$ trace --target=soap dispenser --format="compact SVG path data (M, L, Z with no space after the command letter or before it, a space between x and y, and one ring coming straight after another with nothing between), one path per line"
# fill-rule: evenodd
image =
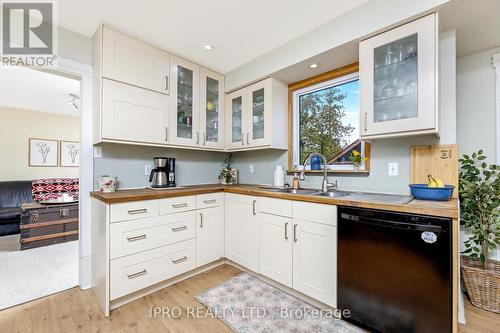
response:
M298 190L299 188L299 180L298 173L294 173L293 184L293 188L294 190Z

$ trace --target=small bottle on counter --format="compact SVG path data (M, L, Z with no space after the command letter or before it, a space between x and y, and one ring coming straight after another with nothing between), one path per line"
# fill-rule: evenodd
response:
M275 170L274 173L274 187L283 187L284 185L284 178L285 178L283 166L281 165L277 165Z
M298 190L299 188L299 178L297 173L294 173L293 184L293 189Z

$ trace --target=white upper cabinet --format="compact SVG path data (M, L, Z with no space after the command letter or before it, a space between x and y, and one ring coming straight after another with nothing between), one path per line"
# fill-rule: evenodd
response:
M167 52L125 35L114 31L103 25L102 30L103 37L102 40L102 76L106 78L111 79L154 91L165 94L169 94L169 80L170 54Z
M200 146L203 148L209 148L221 150L224 150L224 76L204 68L201 68L200 73L200 124L199 128L200 138Z
M104 139L143 143L162 144L168 144L169 104L168 96L164 95L111 80L102 79L102 107L104 112L102 112L102 138Z
M269 78L238 90L226 95L226 149L234 151L264 148L287 149L288 103L287 86L281 82L273 78Z
M199 66L195 64L178 57L172 56L171 61L172 102L173 108L171 121L172 125L171 132L171 136L172 144L188 146L198 146L201 140L199 129L200 120L199 105Z
M438 133L437 85L438 47L437 14L432 14L368 39L360 42L360 77L361 137L365 139L382 137Z

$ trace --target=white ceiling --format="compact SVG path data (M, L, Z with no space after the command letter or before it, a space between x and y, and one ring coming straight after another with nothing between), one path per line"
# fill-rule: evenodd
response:
M440 10L440 16L441 30L446 30L452 28L456 28L457 38L457 57L461 57L500 46L500 0L450 0L452 1Z
M307 32L324 24L329 21L366 2L367 0L230 0L185 0L181 1L167 0L145 0L141 1L119 0L66 0L58 2L59 26L91 37L99 23L104 23L165 49L174 51L180 55L221 72L225 73ZM206 42L214 45L214 50L208 52L202 47Z
M74 108L71 104L67 104L71 101L70 93L79 94L80 88L80 82L77 80L45 72L22 67L10 66L0 66L0 106L36 111L67 115L70 116L79 116L79 111Z

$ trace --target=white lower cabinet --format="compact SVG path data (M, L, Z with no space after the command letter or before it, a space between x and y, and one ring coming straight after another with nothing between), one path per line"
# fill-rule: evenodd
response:
M292 287L292 252L293 240L291 236L292 222L292 218L283 217L264 213L260 213L258 218L260 225L260 250L259 257L260 273L268 277L289 287Z
M334 226L301 220L294 219L293 223L294 233L293 258L293 289L294 289L333 307L336 307L336 270L337 230Z
M225 231L226 257L231 260L255 272L259 272L259 227L258 220L255 218L257 213L256 209L257 197L234 194L225 194Z
M110 265L110 299L113 300L123 296L186 272L195 268L195 239L189 240L120 258L111 260Z
M196 266L198 267L209 263L219 259L223 256L222 246L223 228L221 218L221 207L213 207L211 208L201 209L196 211Z

